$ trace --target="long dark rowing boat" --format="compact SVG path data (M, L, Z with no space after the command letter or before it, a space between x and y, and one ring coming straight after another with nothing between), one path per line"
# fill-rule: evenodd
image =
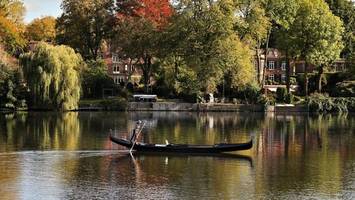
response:
M218 153L236 151L251 149L253 145L253 141L251 139L249 142L243 143L229 144L223 143L212 145L199 145L177 144L154 144L140 143L136 142L134 145L131 141L125 139L121 139L111 136L110 137L111 141L117 144L131 149L133 144L133 150L140 152L160 152L183 153Z

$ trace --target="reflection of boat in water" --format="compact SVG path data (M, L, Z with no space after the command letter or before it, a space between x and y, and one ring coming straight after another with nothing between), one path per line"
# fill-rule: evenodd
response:
M247 162L249 163L252 168L253 166L253 158L247 155L234 154L226 153L196 153L192 154L176 153L156 152L133 152L133 154L122 154L114 159L115 162L119 162L127 159L132 158L133 161L135 161L135 158L141 159L150 158L163 158L167 159L176 158L180 159L191 158L197 158L202 157L206 158L221 159L235 160Z
M243 143L229 144L223 143L212 145L199 145L177 144L152 144L133 142L129 140L117 138L110 135L110 140L115 143L139 152L152 152L175 153L219 153L237 151L252 149L253 143L251 139L249 142Z
M224 153L196 153L192 154L176 153L153 152L152 152L135 152L134 155L136 157L164 157L171 158L198 157L214 158L229 159L233 159L242 161L246 161L250 163L250 166L253 166L253 161L252 157L245 155L236 154Z

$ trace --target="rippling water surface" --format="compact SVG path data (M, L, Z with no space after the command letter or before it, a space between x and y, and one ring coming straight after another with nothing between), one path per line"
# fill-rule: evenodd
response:
M355 199L355 116L350 115L342 116L274 115L242 113L211 113L207 114L163 112L147 113L92 112L58 114L54 113L19 113L12 115L0 115L0 199L199 199L351 199ZM143 130L142 141L156 143L164 143L166 139L171 143L210 144L225 142L243 142L254 136L255 143L252 150L228 154L217 155L135 154L131 157L125 149L111 143L107 138L110 131L118 137L127 137L136 120L147 120L147 127Z

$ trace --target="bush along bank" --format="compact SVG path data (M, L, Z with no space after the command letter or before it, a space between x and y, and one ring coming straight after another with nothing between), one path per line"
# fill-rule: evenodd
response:
M78 111L91 110L98 110L117 111L125 111L127 108L127 100L123 98L113 98L109 99L102 99L84 100L80 100L79 104L79 108Z
M310 112L327 113L338 113L351 112L355 112L355 97L328 97L330 96L326 94L322 94L316 93L308 97L307 102L308 107Z

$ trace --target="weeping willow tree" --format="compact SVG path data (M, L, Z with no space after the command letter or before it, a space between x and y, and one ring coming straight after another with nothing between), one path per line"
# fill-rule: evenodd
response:
M75 53L73 49L65 46L54 46L44 43L39 43L33 52L28 53L21 56L21 63L23 67L24 75L30 90L31 98L31 105L35 108L55 109L64 111L69 110L73 110L77 108L80 97L80 82L79 71L83 62L83 61L80 55Z

